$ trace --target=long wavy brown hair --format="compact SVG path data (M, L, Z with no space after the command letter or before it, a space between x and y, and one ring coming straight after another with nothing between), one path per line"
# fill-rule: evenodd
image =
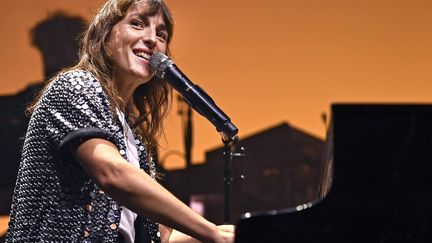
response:
M112 105L111 109L114 115L116 114L115 109L117 108L121 110L125 113L132 125L142 136L147 147L152 150L157 144L157 135L162 131L163 121L168 112L171 93L171 89L166 83L155 77L147 83L139 86L134 93L131 101L124 101L120 96L113 80L113 66L107 55L107 43L112 29L126 14L129 9L139 3L146 3L149 7L150 14L156 14L161 10L168 33L167 46L167 54L170 55L169 47L172 37L174 25L172 15L164 0L108 0L96 14L87 30L83 35L81 44L79 64L62 71L67 71L73 69L81 69L90 71L98 78ZM28 110L32 112L36 103L34 103Z

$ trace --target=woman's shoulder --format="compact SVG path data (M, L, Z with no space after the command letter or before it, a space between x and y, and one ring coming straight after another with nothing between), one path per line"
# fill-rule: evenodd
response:
M98 84L99 82L94 74L89 71L84 70L80 69L73 69L61 73L57 75L56 80L60 80L57 82L63 82L70 83L73 85L82 85L87 83L89 85Z
M77 94L83 92L102 93L102 89L101 85L99 81L94 74L89 71L84 70L80 69L73 69L61 73L56 76L51 83L51 87L48 89L55 90L66 90L73 91Z

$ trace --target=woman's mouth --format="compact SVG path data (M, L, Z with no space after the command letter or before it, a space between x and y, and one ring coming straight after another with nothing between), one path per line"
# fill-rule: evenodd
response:
M138 51L134 52L135 55L148 61L150 58L150 54L147 53L143 51Z

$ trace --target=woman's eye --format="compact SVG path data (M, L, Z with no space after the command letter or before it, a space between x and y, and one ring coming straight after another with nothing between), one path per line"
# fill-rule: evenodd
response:
M143 23L142 22L137 20L133 20L132 22L131 20L131 25L135 27L143 27Z
M157 31L157 36L164 41L166 41L168 36L167 33L163 32L164 31L159 31L158 33Z

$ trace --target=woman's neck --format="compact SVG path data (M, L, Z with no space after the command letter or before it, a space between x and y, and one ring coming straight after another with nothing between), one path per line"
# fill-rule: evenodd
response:
M133 82L133 80L125 78L119 79L120 78L114 76L113 80L116 88L123 102L122 103L120 108L124 111L126 110L128 104L130 104L132 97L133 99L133 94L135 91L138 85L136 84L139 82Z

